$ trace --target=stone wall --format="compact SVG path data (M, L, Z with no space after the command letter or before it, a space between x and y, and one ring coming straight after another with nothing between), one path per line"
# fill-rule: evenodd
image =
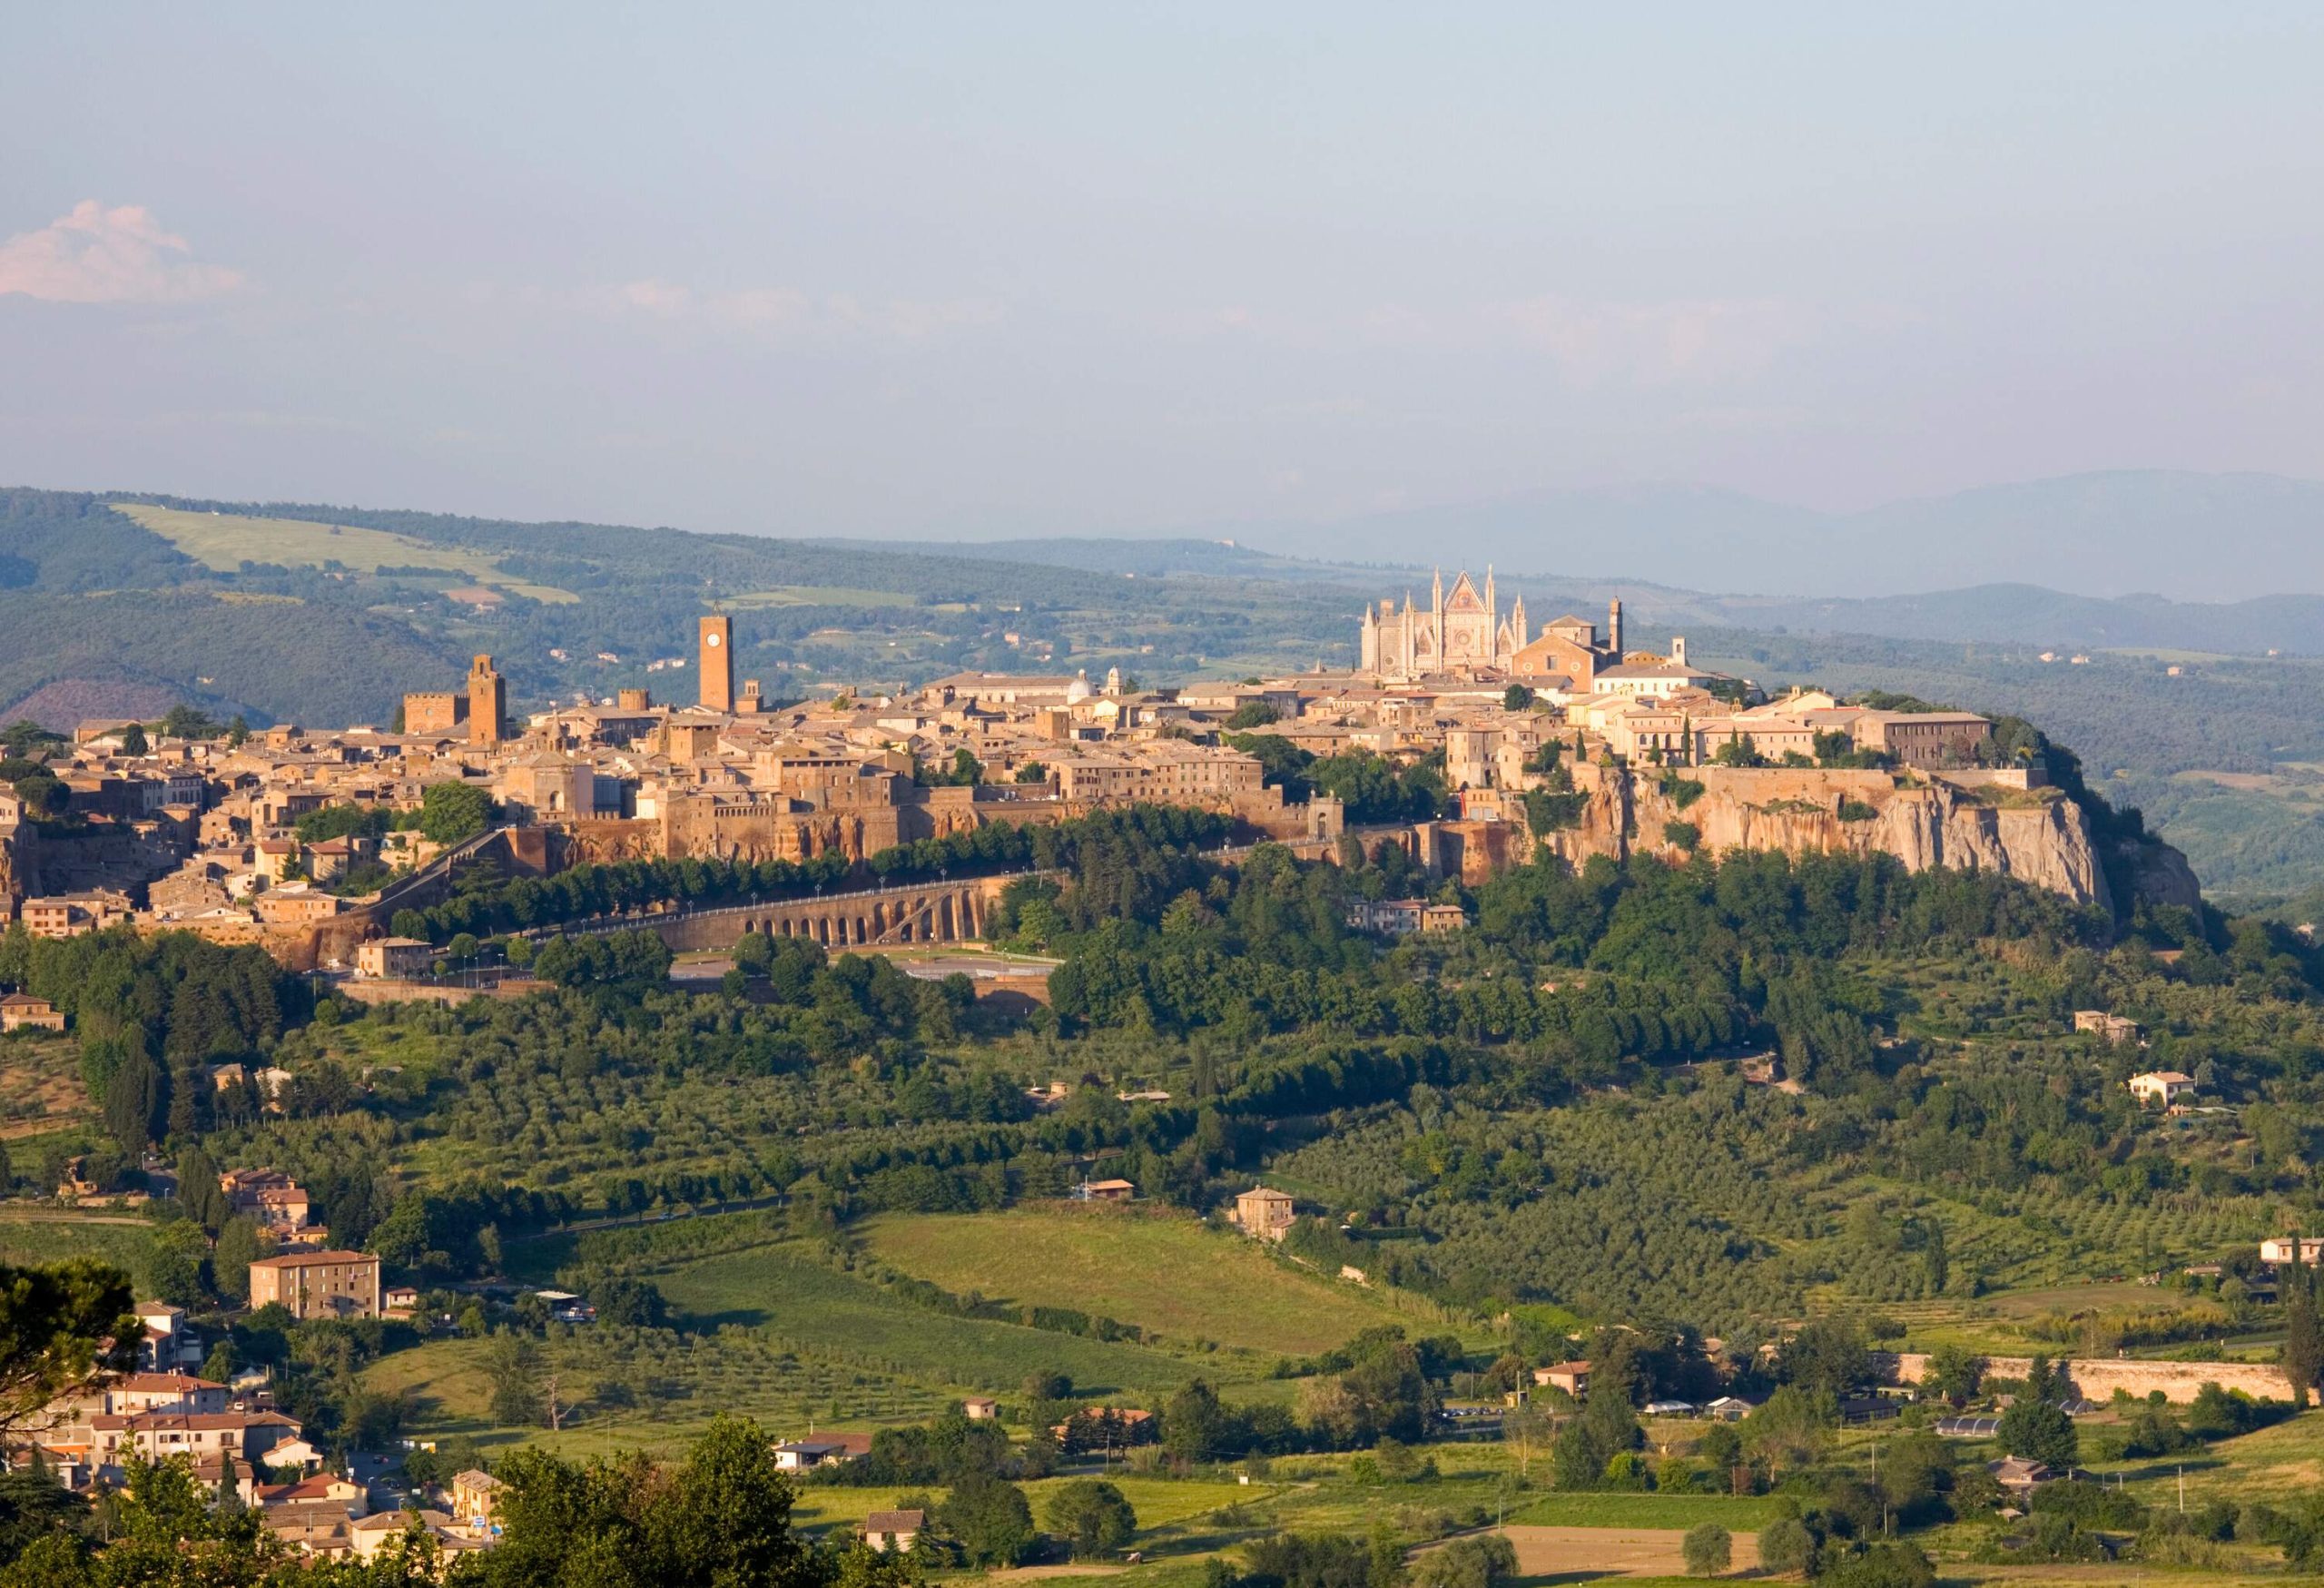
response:
M2093 1401L2108 1400L2118 1387L2141 1399L2158 1390L2173 1405L2193 1402L2203 1384L2216 1383L2228 1391L2241 1391L2257 1398L2288 1401L2292 1397L2290 1380L2280 1366L2233 1363L2169 1362L2141 1359L2069 1359L2061 1364L2076 1395ZM1930 1356L1917 1353L1873 1353L1875 1369L1884 1382L1908 1386L1923 1384L1928 1376ZM1985 1372L1988 1377L2022 1378L2031 1370L2030 1357L1985 1357Z

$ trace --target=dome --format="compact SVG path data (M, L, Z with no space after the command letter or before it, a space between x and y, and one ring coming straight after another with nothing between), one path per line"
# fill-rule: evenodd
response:
M1093 692L1084 669L1078 674L1073 682L1068 685L1066 693L1066 700L1068 705L1080 703L1089 698Z

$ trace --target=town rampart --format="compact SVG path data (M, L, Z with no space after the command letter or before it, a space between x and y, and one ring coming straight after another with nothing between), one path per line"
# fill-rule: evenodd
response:
M2159 1390L2171 1404L2192 1403L2204 1384L2215 1383L2227 1391L2240 1391L2260 1399L2290 1400L2292 1386L2281 1367L2270 1365L2211 1362L2178 1362L2122 1358L2069 1359L2060 1364L2076 1395L2093 1401L2109 1400L2119 1388L2142 1400ZM1906 1386L1920 1385L1928 1379L1930 1356L1918 1353L1874 1353L1875 1371L1886 1382ZM2024 1378L2032 1367L2029 1357L1994 1356L1984 1359L1986 1377Z

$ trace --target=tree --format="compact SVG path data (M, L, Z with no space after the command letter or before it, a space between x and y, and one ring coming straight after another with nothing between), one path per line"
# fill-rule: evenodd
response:
M1831 1418L1825 1406L1800 1387L1786 1384L1745 1419L1741 1431L1745 1445L1767 1466L1771 1475L1811 1463L1825 1445Z
M1050 1494L1044 1507L1044 1518L1049 1529L1066 1540L1076 1559L1087 1559L1116 1552L1127 1545L1135 1534L1137 1524L1133 1508L1116 1485L1100 1480L1078 1479L1065 1483Z
M2292 1249L2290 1260L2280 1267L2279 1277L2284 1312L2286 1333L2280 1360L2290 1383L2294 1408L2305 1409L2310 1390L2324 1378L2324 1327L2319 1327L2318 1278L2315 1270L2303 1260L2301 1238L2295 1234L2290 1243Z
M247 1217L239 1216L230 1218L220 1232L211 1259L212 1283L219 1295L231 1300L247 1299L249 1292L249 1266L264 1254L258 1226Z
M1682 1556L1689 1574L1695 1576L1718 1576L1730 1567L1732 1556L1731 1536L1727 1529L1713 1523L1704 1523L1689 1530L1682 1539Z
M2078 1454L2078 1433L2069 1415L2053 1400L2035 1398L2030 1391L2018 1396L1999 1418L1995 1437L1999 1447L2007 1455L2032 1461L2037 1461L2062 1471L2072 1466Z
M1812 1394L1843 1396L1871 1376L1871 1361L1860 1325L1851 1317L1834 1315L1807 1323L1784 1344L1779 1359L1779 1375L1788 1383Z
M1985 1372L1985 1359L1956 1344L1940 1344L1930 1356L1925 1382L1957 1406L1976 1396Z
M1521 682L1512 682L1505 690L1502 702L1504 709L1512 713L1530 710L1535 703L1535 693L1531 687Z
M1012 781L1019 784L1033 784L1046 782L1049 775L1048 769L1043 763L1036 760L1028 762L1019 767Z
M231 749L239 749L246 743L251 735L251 731L244 716L238 713L229 723L226 737L227 746Z
M1551 1450L1556 1485L1562 1489L1590 1489L1601 1485L1614 1457L1638 1449L1644 1436L1628 1397L1619 1393L1602 1392L1590 1396L1581 1414L1560 1432Z
M959 1543L970 1563L986 1567L1015 1565L1034 1539L1030 1508L1022 1491L1014 1484L990 1474L970 1473L953 1485L935 1518L944 1532Z
M419 828L430 842L447 845L458 843L486 831L497 814L488 792L481 787L452 780L428 784L423 792Z
M118 1269L88 1258L39 1267L0 1266L0 1437L26 1425L44 1406L73 1390L97 1384L133 1366L143 1327L131 1310L133 1303L129 1277Z
M1935 1588L1937 1580L1928 1557L1915 1546L1901 1544L1878 1544L1856 1555L1845 1557L1816 1579L1820 1588Z
M1518 1563L1513 1544L1506 1536L1495 1533L1456 1540L1423 1553L1413 1561L1409 1574L1410 1588L1504 1588L1517 1579Z
M1239 704L1225 721L1224 727L1230 731L1246 731L1275 724L1280 719L1280 712L1275 706L1263 699L1249 699Z
M1804 1572L1816 1563L1816 1535L1807 1530L1807 1524L1796 1516L1779 1516L1759 1530L1759 1566L1762 1571L1781 1573Z
M162 1300L182 1307L196 1306L203 1300L211 1246L200 1226L188 1219L176 1219L163 1226L156 1234L149 1264L153 1289Z
M1169 1401L1164 1408L1162 1445L1173 1455L1189 1463L1213 1462L1227 1453L1225 1448L1231 1419L1206 1382L1196 1378Z
M131 722L122 734L121 746L124 755L142 756L149 753L150 747L144 729L141 724Z

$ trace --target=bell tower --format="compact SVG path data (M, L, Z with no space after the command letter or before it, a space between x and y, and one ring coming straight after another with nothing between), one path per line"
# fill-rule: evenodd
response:
M699 702L704 708L724 713L732 713L734 705L734 669L733 658L731 618L724 614L701 616L698 625Z

